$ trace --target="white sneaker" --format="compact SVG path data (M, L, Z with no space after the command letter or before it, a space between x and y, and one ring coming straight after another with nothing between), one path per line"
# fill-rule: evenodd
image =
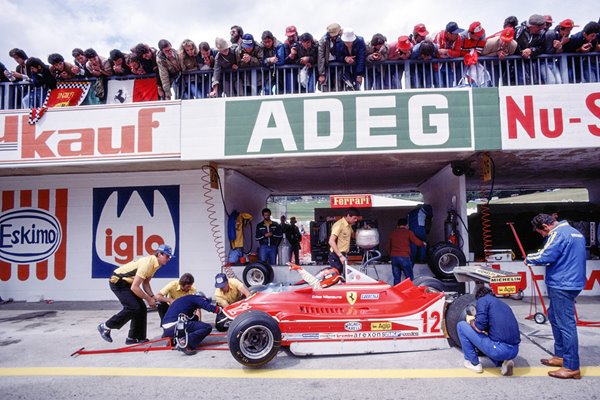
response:
M481 363L474 365L468 360L464 360L464 367L476 373L481 373L483 372L483 368L481 364Z
M513 374L514 362L511 360L504 360L501 367L501 375L506 376L512 376Z

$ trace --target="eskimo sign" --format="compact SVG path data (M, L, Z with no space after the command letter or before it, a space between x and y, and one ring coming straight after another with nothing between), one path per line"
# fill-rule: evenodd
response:
M443 150L471 148L472 144L472 123L469 91L440 92L414 94L398 93L387 95L347 95L339 94L334 96L238 102L227 103L226 117L226 155L303 152L356 151L392 151L402 150L413 151L439 149Z

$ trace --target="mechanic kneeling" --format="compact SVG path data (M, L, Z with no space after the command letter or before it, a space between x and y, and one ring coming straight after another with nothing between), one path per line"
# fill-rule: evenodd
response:
M518 323L510 307L495 297L490 288L483 286L476 289L475 296L477 300L476 309L476 316L467 315L467 321L460 321L457 326L458 334L464 354L464 367L477 373L483 373L483 368L477 355L477 348L491 359L497 367L501 366L501 374L505 376L512 376L514 364L512 360L517 356L519 348L520 338Z
M217 314L221 311L221 307L212 305L206 297L198 295L187 295L177 299L172 302L165 315L162 322L163 331L163 337L180 338L182 341L176 339L177 349L187 355L192 355L196 354L196 350L204 338L209 335L212 329L212 325L198 320L198 316L195 310L202 309ZM180 315L182 320L178 322Z

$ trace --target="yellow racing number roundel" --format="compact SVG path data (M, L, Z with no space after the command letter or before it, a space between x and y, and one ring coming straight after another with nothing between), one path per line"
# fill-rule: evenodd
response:
M350 291L346 293L346 298L350 305L352 305L356 302L357 298L357 292L353 291Z

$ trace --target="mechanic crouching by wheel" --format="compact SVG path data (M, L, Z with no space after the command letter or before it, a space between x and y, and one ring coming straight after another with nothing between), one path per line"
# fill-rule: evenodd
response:
M520 338L518 323L510 307L495 297L490 288L483 286L476 289L475 296L477 300L476 309L476 316L467 315L467 321L460 321L457 326L457 331L465 357L464 366L468 369L477 373L482 373L483 369L477 354L477 348L492 360L497 367L501 366L501 374L505 376L512 376L514 365L512 360L517 356L519 348Z
M177 349L187 355L192 355L196 354L196 350L204 338L209 335L212 329L212 325L198 320L198 315L197 310L202 309L217 314L221 311L221 307L212 305L206 297L197 295L186 295L175 300L168 309L163 319L163 337L170 337L175 339Z

